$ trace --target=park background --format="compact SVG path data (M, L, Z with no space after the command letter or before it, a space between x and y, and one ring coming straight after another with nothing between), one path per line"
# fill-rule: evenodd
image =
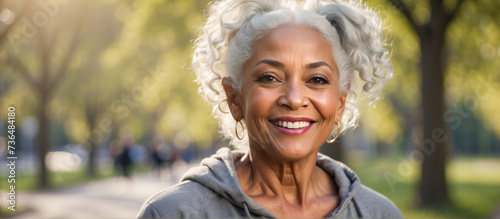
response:
M1 215L14 217L37 216L37 202L18 200L15 213L7 210L8 174L7 158L8 124L8 107L15 107L15 136L17 161L16 186L18 195L28 194L42 198L55 197L63 201L82 196L84 191L75 189L101 181L124 190L118 193L125 198L133 189L129 182L119 179L115 160L125 142L131 146L135 187L154 185L160 188L170 186L190 166L227 144L217 133L217 123L210 115L211 108L199 97L190 64L193 42L204 19L203 13L208 4L206 0L101 0L2 0L0 4L0 159ZM365 2L381 14L387 25L384 35L390 43L395 78L387 81L383 99L374 107L362 101L360 122L357 129L349 131L334 145L323 145L322 152L346 163L357 172L363 183L387 196L400 208L406 217L431 218L480 218L500 216L500 28L500 2L493 0L432 0L428 1L376 0ZM159 174L152 172L151 151L157 151L165 165ZM110 212L96 212L85 217L112 217L130 206L124 205ZM80 217L76 210L63 217ZM52 217L62 217L54 210ZM111 206L119 198L108 201ZM132 208L138 211L140 207L134 204Z

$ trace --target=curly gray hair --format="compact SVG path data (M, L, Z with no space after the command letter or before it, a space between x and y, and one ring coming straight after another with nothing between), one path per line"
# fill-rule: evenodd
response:
M223 77L230 77L234 83L233 87L238 90L241 88L242 67L252 54L253 42L280 26L287 24L301 25L311 27L321 33L324 38L332 47L332 52L339 69L339 88L342 93L349 93L345 112L340 122L342 127L341 132L357 126L359 111L357 105L359 91L373 103L380 99L380 91L386 79L392 77L392 68L389 53L385 48L384 38L382 37L383 23L377 14L359 2L345 2L338 0L308 0L302 5L291 1L269 0L224 0L212 3L209 7L207 22L203 27L202 32L196 41L192 64L199 86L199 93L213 108L212 112L214 117L219 120L220 134L230 140L232 145L240 148L248 146L248 133L241 141L237 137L234 129L236 122L229 112L225 94L221 83ZM362 88L356 88L356 71L363 84ZM332 134L336 134L336 129L334 129Z

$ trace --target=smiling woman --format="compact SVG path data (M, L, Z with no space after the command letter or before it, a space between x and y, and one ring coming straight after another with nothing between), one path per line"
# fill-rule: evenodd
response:
M273 0L226 0L212 4L204 32L196 42L196 49L193 59L193 67L198 77L201 94L214 107L213 114L220 122L221 135L231 140L232 145L243 150L234 152L225 147L211 157L203 160L200 167L193 168L183 176L181 183L154 196L145 203L139 215L143 218L158 217L212 217L217 218L240 217L303 217L307 218L338 217L401 218L401 214L394 204L378 193L363 186L354 172L343 164L319 153L319 148L325 141L333 142L343 130L356 126L357 117L355 76L356 72L364 83L361 91L375 102L385 79L391 76L391 64L381 38L381 22L375 14L360 4L337 1L306 1L302 7L296 3Z

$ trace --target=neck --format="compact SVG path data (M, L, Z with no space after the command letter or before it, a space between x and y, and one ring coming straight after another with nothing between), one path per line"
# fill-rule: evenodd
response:
M289 204L307 207L307 201L311 198L331 193L331 186L325 186L325 177L330 177L316 166L317 151L299 160L285 160L279 159L268 154L263 151L258 151L251 148L248 155L242 158L241 163L246 167L244 173L239 176L241 185L245 185L244 191L251 196L271 196Z

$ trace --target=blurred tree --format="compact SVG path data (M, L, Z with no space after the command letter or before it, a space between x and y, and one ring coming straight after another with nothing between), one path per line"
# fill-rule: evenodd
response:
M49 24L50 18L57 16L60 12L60 7L59 2L41 2L39 7L25 14L29 18L23 17L24 24L18 32L7 33L14 38L9 39L10 52L7 51L5 63L13 68L21 76L37 95L38 102L38 120L39 124L38 143L39 172L38 185L40 188L49 187L48 174L46 163L46 158L49 148L49 134L50 128L48 110L48 104L52 97L55 91L62 83L69 73L69 67L78 45L81 40L79 33L82 27L82 16L86 10L82 7L73 11L69 26L65 26L58 22ZM35 60L39 62L40 69L33 69L32 64ZM24 5L33 3L29 1L21 1ZM38 56L33 56L33 50L39 53ZM29 40L31 39L36 40L36 43ZM20 56L30 56L21 58ZM74 1L73 4L79 4ZM74 5L74 9L78 8Z
M388 0L406 19L408 25L396 26L394 47L397 54L393 60L396 69L405 74L398 74L396 78L397 89L402 92L390 94L389 99L394 107L405 120L406 138L409 146L415 143L422 154L421 176L416 197L417 204L422 207L435 206L449 201L446 180L445 165L451 144L462 144L462 142L451 142L450 134L466 134L468 138L477 138L476 134L460 132L466 129L464 122L473 112L481 118L486 125L500 121L497 115L491 111L500 107L493 101L487 102L483 100L492 100L500 95L493 87L499 85L494 81L498 74L499 63L493 61L499 46L498 13L493 12L500 8L497 1L420 1L404 2L397 0ZM420 98L408 92L408 82L416 79L412 67L419 64L420 78ZM416 100L420 99L419 112L414 112L411 100ZM391 23L399 23L398 15L392 16ZM490 125L492 129L499 135L498 126ZM415 36L408 35L407 30L413 32ZM479 147L475 144L471 147Z
M170 141L177 132L187 132L191 140L203 146L207 146L211 144L217 129L213 119L208 116L209 109L205 102L198 96L194 76L189 69L192 50L192 41L196 38L196 27L203 23L202 11L209 4L207 0L199 1L189 0L181 1L160 0L156 1L141 1L117 2L116 16L123 21L124 27L119 38L103 55L102 64L110 71L122 72L125 99L115 100L116 108L128 109L119 119L134 125L136 134L147 142L155 135L159 135ZM133 110L141 115L142 121L138 124L134 119L128 116L128 112Z
M108 113L109 109L109 104L122 90L119 83L111 83L121 76L114 72L107 72L100 63L101 55L116 39L120 33L122 27L122 23L114 18L114 14L115 6L109 4L97 2L87 6L85 32L81 33L81 37L85 39L81 44L82 49L78 51L79 66L72 78L63 89L67 102L72 103L66 108L71 112L69 116L68 133L73 139L82 143L88 151L87 174L90 178L97 175L96 153L98 148L109 136L115 126L112 116Z
M420 24L417 22L412 14L412 8L408 8L408 5L399 0L389 0L395 7L400 10L418 36L420 47L421 97L421 109L419 122L422 127L422 140L418 142L418 146L425 156L423 158L421 176L417 197L418 206L426 207L438 205L449 202L448 189L446 179L445 167L448 151L448 136L447 125L444 120L443 116L445 112L444 87L444 74L446 67L446 61L444 52L446 48L445 35L447 29L451 21L453 20L463 1L459 0L452 9L448 9L442 0L429 0L430 16L427 22Z

